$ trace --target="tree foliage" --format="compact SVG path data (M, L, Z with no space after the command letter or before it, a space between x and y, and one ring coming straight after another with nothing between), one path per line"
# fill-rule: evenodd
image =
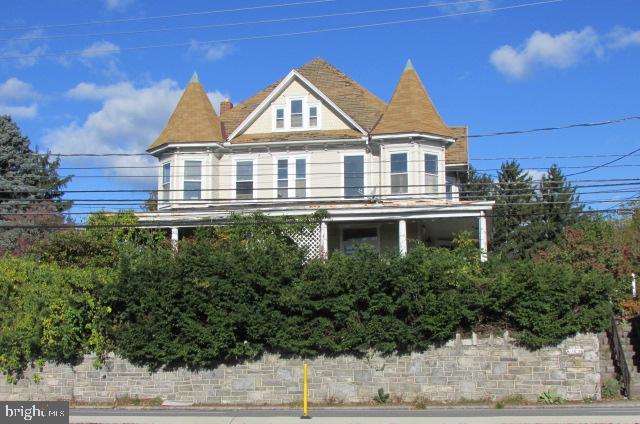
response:
M22 254L31 244L45 235L49 230L37 227L55 224L60 225L64 223L64 217L59 213L71 207L68 202L61 201L62 188L70 181L70 177L58 177L59 160L52 160L48 154L40 154L36 151L31 150L29 139L21 134L20 130L8 115L0 116L0 224L9 227L0 229L0 253L11 253Z
M83 353L94 352L103 353L107 347L101 324L107 321L104 317L108 312L108 308L100 305L97 294L113 275L106 270L61 268L56 265L37 263L28 259L6 257L0 260L0 372L4 373L10 381L15 381L29 365L38 360L46 360L65 363L73 363L82 358Z

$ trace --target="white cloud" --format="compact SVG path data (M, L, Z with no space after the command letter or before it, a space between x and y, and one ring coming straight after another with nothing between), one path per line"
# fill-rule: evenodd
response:
M38 104L34 101L41 97L34 89L32 85L13 77L0 84L0 115L6 114L18 118L32 118L36 116L38 112ZM30 100L30 104L20 104Z
M632 46L640 46L640 30L634 31L624 27L618 26L608 33L606 38L608 42L607 46L613 49L620 49Z
M564 69L574 65L589 55L602 53L602 48L597 34L591 27L587 27L580 32L570 31L555 35L539 31L534 32L522 48L517 49L509 45L502 46L491 53L490 62L496 67L498 71L510 77L519 79L528 76L538 67L548 67L560 69Z
M134 1L135 0L104 0L104 4L106 9L110 11L116 11L121 12L127 9Z
M0 85L0 99L21 100L25 100L34 99L39 97L38 93L34 90L32 85L21 80L15 77L12 77Z
M183 91L174 80L166 79L144 87L137 87L129 82L102 86L90 83L81 83L67 92L68 97L79 100L101 100L100 109L88 115L83 122L75 122L47 131L43 141L44 145L52 151L58 153L142 153L160 133L177 103ZM146 157L131 156L109 158L108 165L119 166L155 165L156 161ZM112 172L112 176L137 176L154 174L154 169L119 169ZM133 178L124 180L128 183L143 184L152 184L152 178ZM208 93L215 106L224 95L216 91Z
M547 176L547 171L532 169L527 169L529 170L525 170L525 173L532 178L533 181L538 182L536 181L541 181L543 177Z
M15 118L32 118L36 116L38 112L38 104L34 103L28 106L24 106L8 105L0 104L0 115L9 115Z
M120 47L113 43L106 41L97 41L92 44L86 48L81 51L81 57L86 59L91 58L103 57L120 54Z
M189 48L187 54L190 56L196 56L206 61L210 62L219 60L223 58L232 52L232 45L223 43L209 44L204 44L197 42L199 41L192 40Z
M0 64L4 66L20 67L29 67L38 63L39 61L48 50L48 45L39 40L27 39L30 37L36 37L44 34L44 30L38 29L21 34L3 43L0 49L0 56L7 57L7 59L3 59Z

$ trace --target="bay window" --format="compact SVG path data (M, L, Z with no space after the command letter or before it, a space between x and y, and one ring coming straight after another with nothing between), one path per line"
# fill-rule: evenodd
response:
M201 166L201 161L184 161L184 177L183 196L184 200L201 200L202 177Z
M390 157L391 187L391 194L406 194L408 191L408 174L407 153L392 153Z
M162 164L162 200L166 201L170 200L171 194L170 188L171 176L171 166L169 162Z
M434 154L424 154L425 166L425 194L435 194L439 193L438 178L439 163L438 156Z

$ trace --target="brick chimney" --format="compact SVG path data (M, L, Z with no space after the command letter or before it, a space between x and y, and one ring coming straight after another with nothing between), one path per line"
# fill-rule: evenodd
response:
M220 115L224 114L227 111L231 110L233 107L233 103L227 98L220 103Z

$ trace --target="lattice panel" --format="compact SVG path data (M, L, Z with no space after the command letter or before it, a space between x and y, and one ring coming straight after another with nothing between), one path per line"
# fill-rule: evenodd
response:
M291 235L292 240L299 246L305 249L307 253L306 256L307 260L315 259L321 257L321 238L320 225L318 225L312 229L306 231L306 229Z

